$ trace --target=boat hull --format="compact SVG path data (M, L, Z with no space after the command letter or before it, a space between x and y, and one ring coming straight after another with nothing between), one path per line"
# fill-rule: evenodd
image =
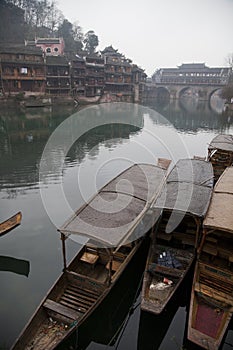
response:
M142 244L143 239L140 239L133 245L131 250L124 255L124 259L117 269L114 273L110 284L108 282L109 271L106 267L107 263L107 257L100 253L100 258L98 263L94 266L81 260L86 251L86 247L84 246L54 285L37 310L11 349L18 350L30 350L33 345L33 350L50 350L55 349L64 341L90 316L111 290L136 252ZM89 275L86 274L89 270Z
M0 236L1 236L5 234L21 223L22 215L22 214L23 213L19 212L17 213L5 221L1 223L0 224Z
M211 287L213 285L207 286L201 283L200 282L200 265L197 261L194 276L194 281L191 294L189 315L187 339L205 349L212 350L218 350L222 342L232 316L232 305L228 301L227 294L225 297L218 291ZM205 266L204 264L201 269L204 270Z
M175 259L178 265L179 263L179 268L164 266L158 264L158 260L153 258L153 243L150 248L149 258L147 262L146 272L145 270L143 285L142 290L142 295L141 310L149 312L155 314L159 314L163 311L170 300L176 292L184 279L189 270L190 270L194 260L194 252L183 251L183 250L161 245L156 244L156 251L158 256L165 252L176 258Z

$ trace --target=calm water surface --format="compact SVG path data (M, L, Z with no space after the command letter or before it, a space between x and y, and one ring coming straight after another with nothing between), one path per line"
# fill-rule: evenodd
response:
M0 177L0 222L20 210L24 213L21 225L0 239L0 274L1 278L0 299L0 349L8 349L12 344L44 296L61 272L63 266L60 240L57 229L71 213L108 181L131 164L135 162L156 163L158 157L170 158L174 164L179 159L195 155L206 156L208 144L217 133L233 133L233 119L221 114L219 109L211 110L209 104L186 100L168 104L144 106L125 104L111 104L92 106L78 111L71 108L57 107L50 109L22 110L14 108L0 108L0 154L1 158ZM90 319L80 328L71 341L78 349L165 349L198 349L186 341L186 323L191 279L188 277L179 294L161 317L154 317L140 312L140 285L148 247L145 245L114 290ZM71 259L80 247L80 243L70 238L67 242L68 259ZM222 348L225 350L233 348L233 334L230 328ZM62 349L69 349L68 343ZM46 152L42 155L48 141Z

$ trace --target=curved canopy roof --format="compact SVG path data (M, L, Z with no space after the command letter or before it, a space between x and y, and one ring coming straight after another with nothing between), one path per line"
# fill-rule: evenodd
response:
M224 172L216 183L211 201L209 208L203 223L204 228L211 229L218 229L229 232L233 233L233 167L228 167Z
M165 177L166 170L154 165L148 164L135 164L123 172L105 186L87 203L76 212L59 230L64 234L76 234L84 236L109 247L116 247L122 244L133 232L146 213L150 206L152 201L158 196Z
M230 152L233 152L233 135L221 134L219 134L212 140L209 146L209 150L219 149L222 150Z
M203 160L195 159L181 159L176 164L171 171L167 178L166 184L154 205L157 208L163 208L170 211L177 211L191 214L198 217L204 217L207 211L212 192L213 182L213 169L211 163Z

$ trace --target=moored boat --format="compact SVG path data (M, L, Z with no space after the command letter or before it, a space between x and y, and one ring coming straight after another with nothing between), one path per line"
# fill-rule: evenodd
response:
M59 230L61 234L64 263L64 272L49 292L13 346L14 350L44 349L49 350L54 349L72 334L100 304L110 291L141 245L148 229L148 210L151 204L157 197L160 192L162 184L165 178L166 170L158 166L147 164L135 164L123 172L101 189L89 202L84 204ZM85 236L88 241L77 254L67 267L66 263L65 242L69 234ZM154 212L149 216L155 216Z
M225 169L233 164L233 135L227 134L220 134L213 138L213 139L209 145L208 150L208 155L207 159L212 163L214 172L215 182L216 182Z
M233 269L232 271L233 258L233 167L229 167L223 173L216 184L207 214L203 222L203 233L202 238L198 252L198 258L196 263L191 296L188 326L188 339L205 349L211 350L215 350L219 349L233 312Z
M22 213L20 212L18 212L11 217L4 221L5 222L0 223L0 236L4 235L5 234L20 224L22 219Z
M194 159L181 159L176 164L171 171L167 178L166 184L159 197L152 206L155 208L162 208L163 212L158 224L151 236L151 242L143 280L141 310L156 314L160 314L164 309L178 288L194 262L195 254L198 243L201 224L208 207L211 196L213 184L213 171L211 163L202 160Z

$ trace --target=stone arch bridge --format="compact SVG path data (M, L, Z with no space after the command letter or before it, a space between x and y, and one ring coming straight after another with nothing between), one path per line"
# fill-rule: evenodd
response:
M173 99L180 99L182 95L183 96L192 97L196 97L200 99L201 100L210 101L211 96L217 91L219 91L220 92L223 87L223 84L216 85L196 84L173 84L155 83L156 87L157 93L158 96L164 94L169 94L170 98Z

